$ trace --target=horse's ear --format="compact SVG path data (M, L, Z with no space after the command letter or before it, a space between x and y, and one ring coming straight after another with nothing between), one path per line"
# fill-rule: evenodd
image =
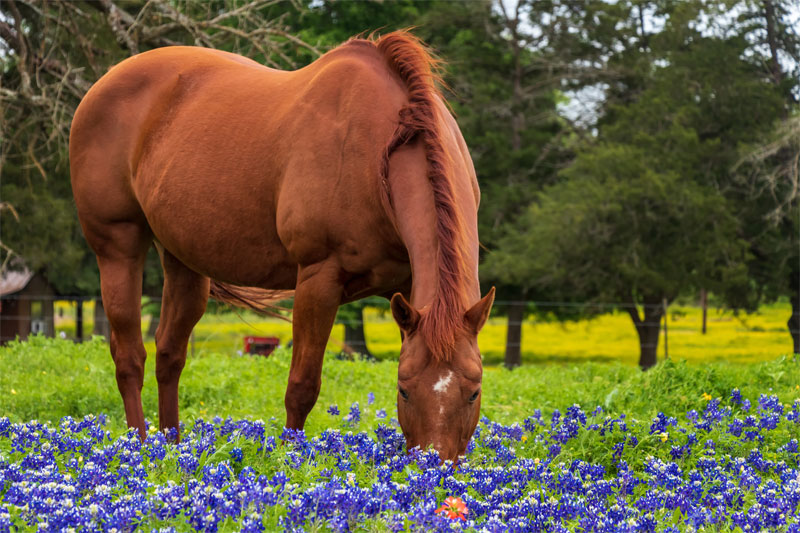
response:
M420 314L405 298L401 293L395 293L392 298L390 307L394 318L398 325L407 335L412 333L416 328L420 319Z
M467 325L471 331L477 334L485 324L494 301L495 293L495 287L492 287L489 292L470 309L465 314L465 320Z

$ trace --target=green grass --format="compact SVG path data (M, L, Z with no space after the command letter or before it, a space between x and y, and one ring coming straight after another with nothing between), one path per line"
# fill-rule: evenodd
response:
M674 306L670 308L669 329L669 357L694 363L725 362L749 363L767 360L793 349L786 325L790 312L789 303L780 303L763 307L753 314L735 314L729 311L710 309L708 313L708 333L701 334L701 312L699 308ZM638 339L628 314L616 312L587 320L564 323L529 320L523 325L522 356L524 364L602 362L617 362L627 365L636 365L639 357ZM275 319L267 319L248 313L207 313L195 327L195 354L234 353L243 349L243 337L247 335L278 336L284 344L292 337L290 323ZM390 315L368 308L365 329L369 350L381 359L396 359L400 346L399 332ZM484 365L497 365L503 362L507 326L505 317L492 317L479 336L479 345L484 356ZM61 304L56 307L64 309L66 317L56 320L56 330L74 336L74 319L70 318L68 305ZM335 325L328 346L329 351L341 351L344 334L342 325ZM146 339L146 347L150 355L156 353L153 339ZM664 335L660 337L659 358L664 358ZM92 317L92 302L85 305L84 316ZM143 330L147 329L150 316L144 316ZM91 331L92 322L85 324L85 331Z
M510 423L521 420L538 408L546 414L576 403L589 410L601 404L609 414L624 413L646 420L661 411L676 416L704 406L703 394L725 398L735 386L740 388L743 395L757 398L758 394L772 392L788 404L800 395L800 361L776 354L769 362L732 364L712 361L701 365L670 360L647 372L621 362L553 365L527 365L512 371L499 367L486 367L484 375L482 413L497 422ZM82 344L34 336L29 342L14 342L0 349L0 416L9 416L13 421L42 420L56 421L67 414L77 418L90 413L107 413L112 429L124 429L124 415L114 376L114 369L107 345L98 338ZM183 421L216 416L284 421L283 401L291 353L281 348L271 358L202 351L188 359L180 384L180 408ZM397 363L390 361L373 363L338 360L329 353L323 368L323 382L319 399L308 420L308 432L317 433L333 423L326 409L336 403L343 412L356 400L365 408L368 391L376 394L375 408L384 407L392 417L396 400ZM152 357L147 359L143 399L145 417L157 421L157 388Z
M575 403L588 412L600 405L605 410L591 421L601 424L604 417L624 414L640 443L626 447L622 457L637 474L650 455L669 461L671 446L684 443L687 437L677 432L649 435L650 421L661 411L685 424L687 410L704 410L710 398L727 398L733 388L739 388L743 397L755 402L760 394L775 394L785 406L800 397L800 359L774 354L768 361L749 363L665 361L646 372L623 362L590 362L524 366L511 371L495 366L484 369L482 415L502 424L520 423L540 408L547 421L555 408L562 412ZM91 413L108 415L108 427L115 437L125 432L125 422L108 347L100 338L79 345L65 340L34 337L26 342L13 342L0 349L0 417L7 416L14 422L55 421L67 415L78 418ZM180 401L182 419L189 427L195 419L215 416L266 420L268 435L279 436L284 420L283 398L291 354L282 348L269 358L237 354L232 351L214 353L204 349L189 357L181 380ZM330 353L324 365L321 395L306 424L307 435L317 436L326 428L368 432L379 424L374 410L385 407L391 419L395 414L397 363L389 360L376 363L340 360ZM616 474L613 445L626 439L620 431L603 438L597 431L581 430L581 434L564 445L550 468L557 473L576 460L604 465L611 476ZM787 460L779 449L794 436L795 426L784 421L764 442L744 442L725 433L725 424L698 435L702 444L707 438L717 442L720 452L743 458L754 448L763 449L767 460ZM281 453L265 455L256 451L254 442L243 445L246 465L268 475L284 471L300 488L317 485L324 467L334 468L332 463L291 467ZM185 483L187 478L177 470L177 455L171 451L165 463L152 465L152 483ZM147 362L143 399L145 414L153 423L157 420L157 394L152 357ZM541 440L527 437L520 442L510 442L519 458L546 458L548 451ZM375 479L375 466L354 461L352 470L359 485L368 487ZM343 426L342 417L356 400L361 405L362 421L353 428ZM469 462L492 468L495 454L484 446L473 454ZM283 505L269 509L263 517L268 531L276 529L278 518L287 512ZM186 529L185 517L162 523L151 516L142 525L142 530L170 525ZM229 459L230 445L220 441L221 448L203 461L214 462ZM655 516L663 524L684 525L682 516L659 511ZM681 469L694 469L702 453L681 461ZM338 404L342 415L334 418L325 411L332 404ZM240 525L228 521L220 525L220 531L236 531ZM417 470L407 468L394 476L401 482ZM387 530L387 524L376 520L369 526L377 531ZM436 500L440 503L448 493L437 487ZM367 406L367 393L375 393L375 404ZM646 484L635 491L633 498L643 497ZM748 507L755 502L755 494L746 494Z

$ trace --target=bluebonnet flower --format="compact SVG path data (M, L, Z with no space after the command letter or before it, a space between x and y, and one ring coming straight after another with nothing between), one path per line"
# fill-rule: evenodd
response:
M353 425L357 424L360 420L361 416L360 407L358 402L354 402L351 406L348 415L346 415L344 420L348 423Z
M764 529L800 533L796 513L800 505L797 428L800 400L787 408L773 395L761 395L756 412L742 418L710 397L704 411L676 418L660 412L650 423L605 415L597 409L587 416L577 404L555 413L546 424L539 411L519 424L503 425L483 417L461 461L440 463L437 452L414 450L406 455L404 436L395 426L380 424L370 433L354 431L362 415L357 402L350 409L345 430L330 429L314 436L258 421L214 418L211 422L195 420L179 445L160 432L151 432L143 443L134 432L112 438L102 417L64 418L55 427L36 421L18 425L0 417L0 533L20 529L63 530L133 530L150 523L166 524L165 531L183 530L214 531L222 527L250 531L265 531L277 524L288 531L322 528L349 531L369 519L389 530L563 531L674 531L691 528L757 531ZM469 510L462 519L449 519L435 512L445 497L459 498ZM606 454L582 456L585 442L604 447ZM243 463L256 456L255 465L269 464L265 472ZM669 444L646 437L669 433ZM731 403L739 402L734 390Z
M742 399L740 390L738 388L734 388L731 393L730 398L731 403L736 404L740 404L742 403Z
M231 457L235 462L240 463L243 459L243 452L241 448L237 446L232 448L230 454Z

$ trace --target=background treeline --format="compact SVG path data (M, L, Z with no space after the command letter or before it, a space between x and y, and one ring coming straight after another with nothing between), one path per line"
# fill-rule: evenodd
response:
M800 11L791 0L582 0L333 2L329 1L221 0L205 2L174 0L74 2L7 0L0 4L0 179L2 267L13 268L19 256L31 269L41 270L61 294L99 294L96 264L80 233L69 186L67 146L71 117L84 92L112 65L133 54L161 46L180 44L208 46L237 52L284 70L301 67L354 34L411 27L446 61L447 94L472 154L481 185L480 235L485 250L481 276L485 285L496 285L509 321L506 365L520 363L521 321L532 313L565 320L621 308L629 313L639 336L642 368L655 364L660 321L669 302L711 292L719 305L746 311L782 297L790 299L793 311L788 323L796 352L800 352L800 263L797 195L800 152ZM153 256L146 273L146 293L158 295L161 281L157 258ZM364 304L343 307L343 322L357 323ZM550 307L529 301L571 303ZM349 334L354 341L362 333L355 326Z

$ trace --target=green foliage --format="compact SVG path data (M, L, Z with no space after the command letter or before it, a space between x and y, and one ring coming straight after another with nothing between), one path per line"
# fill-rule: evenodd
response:
M742 145L764 139L787 106L787 85L765 77L763 48L742 28L719 31L704 30L703 16L719 16L714 7L701 1L655 4L622 2L609 9L590 3L576 10L574 21L585 33L585 40L598 43L597 54L582 49L575 58L593 58L604 63L603 74L611 76L598 110L595 134L576 143L576 157L559 175L560 181L534 196L525 214L501 226L498 250L485 263L484 273L508 283L516 283L558 301L605 301L656 305L702 288L714 290L731 307L754 309L764 293L764 280L779 277L783 261L769 261L784 249L764 216L769 200L765 189L756 192L756 200L734 171ZM644 16L658 15L664 25L653 30L644 27ZM738 5L757 19L763 5ZM596 23L606 16L621 22L615 27ZM759 24L770 24L768 17Z
M509 228L500 250L489 258L485 267L503 280L530 286L543 285L562 298L578 295L588 301L627 301L630 294L658 302L663 296L671 300L688 287L720 287L744 283L744 245L736 238L736 221L726 207L725 200L712 189L691 182L676 173L661 173L651 168L648 153L635 147L611 144L598 146L580 155L568 172L566 180L545 190L516 225Z
M39 190L16 183L12 180L4 180L0 186L0 197L15 207L16 214L7 209L0 211L0 223L3 242L25 258L26 266L33 271L47 269L49 281L64 294L83 293L95 293L99 289L97 269L93 257L87 257L81 247L75 245L76 241L82 238L72 199L55 196L47 187ZM86 268L76 269L77 264Z
M389 300L379 297L371 297L346 304L339 307L336 317L336 323L348 324L354 324L363 320L363 314L365 309L369 308L377 311L381 316L385 316L389 309Z
M675 416L704 406L703 393L722 398L737 386L745 397L753 398L770 389L784 402L790 402L799 394L800 366L796 360L781 358L759 363L739 364L706 361L701 364L666 361L645 374L633 366L616 363L589 363L558 365L527 365L511 371L501 368L487 368L484 374L482 412L492 420L503 423L519 422L539 407L546 415L576 403L589 410L600 404L611 416L623 413L645 421L661 411ZM82 344L34 336L29 342L13 342L0 349L0 364L5 370L0 376L0 412L14 421L41 420L55 421L64 416L82 417L90 413L108 413L112 430L123 431L125 420L107 345L98 338ZM283 348L268 358L221 353L205 353L189 358L181 379L180 394L181 417L186 420L216 416L284 421L283 396L288 375L290 353ZM375 393L375 408L385 408L391 419L396 401L397 362L369 363L346 361L328 357L324 365L320 398L308 418L307 433L316 434L336 423L325 410L335 403L343 410L357 400L365 410L367 392ZM145 417L157 421L157 389L152 358L147 360L143 398Z

